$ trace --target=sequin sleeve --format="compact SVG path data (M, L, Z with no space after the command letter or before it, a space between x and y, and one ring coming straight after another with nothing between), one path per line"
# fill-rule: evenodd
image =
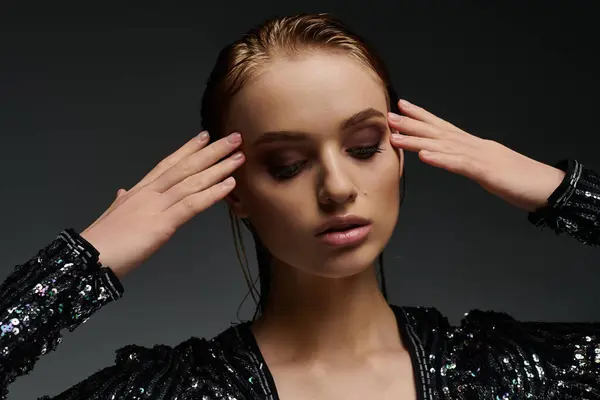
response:
M551 195L548 199L548 206L530 213L528 217L529 221L539 227L548 227L557 234L565 233L585 244L593 246L600 246L600 178L598 174L583 165L576 160L561 160L554 166L565 171L565 177L561 184Z
M98 262L98 252L72 229L66 229L49 245L37 253L37 255L24 264L16 266L0 287L0 398L6 399L8 395L8 386L19 376L29 373L40 356L55 349L61 341L61 331L66 330L72 331L101 307L121 297L123 289L118 279L109 268L101 266Z

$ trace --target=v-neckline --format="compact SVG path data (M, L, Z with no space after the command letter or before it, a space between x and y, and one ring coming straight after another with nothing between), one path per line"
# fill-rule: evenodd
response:
M416 400L425 400L425 395L427 388L425 377L426 372L424 369L426 366L423 359L424 355L419 356L419 353L424 353L420 340L410 325L407 316L406 311L401 307L390 305L394 313L396 320L402 343L408 352L411 360L416 396ZM251 353L255 355L260 366L262 376L266 381L265 383L269 390L271 395L271 400L281 400L279 396L273 375L267 364L259 347L255 336L251 328L252 320L239 325L241 334Z

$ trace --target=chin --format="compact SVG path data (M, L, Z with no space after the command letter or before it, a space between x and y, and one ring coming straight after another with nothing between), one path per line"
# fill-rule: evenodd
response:
M319 271L314 271L317 275L324 277L337 279L350 277L364 272L374 265L377 261L379 255L383 250L383 245L371 241L366 242L354 247L335 249L331 250L321 264L322 266Z

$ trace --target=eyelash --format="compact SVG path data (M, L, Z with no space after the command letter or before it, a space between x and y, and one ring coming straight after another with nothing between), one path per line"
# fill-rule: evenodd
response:
M272 171L273 176L276 180L283 181L291 179L297 174L307 161L303 161L305 160L286 166L273 168ZM366 160L372 158L375 154L380 153L383 149L377 145L373 146L353 148L346 151L356 158L362 160Z

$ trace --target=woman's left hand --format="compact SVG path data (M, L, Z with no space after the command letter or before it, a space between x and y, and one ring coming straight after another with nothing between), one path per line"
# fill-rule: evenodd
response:
M524 156L494 141L476 137L466 132L420 107L401 100L398 104L403 116L391 113L387 119L392 130L401 134L391 134L391 143L395 148L418 152L419 159L432 166L439 167L464 176L475 181L487 191L524 210L533 211L548 204L547 199L560 184L565 173L561 170Z

